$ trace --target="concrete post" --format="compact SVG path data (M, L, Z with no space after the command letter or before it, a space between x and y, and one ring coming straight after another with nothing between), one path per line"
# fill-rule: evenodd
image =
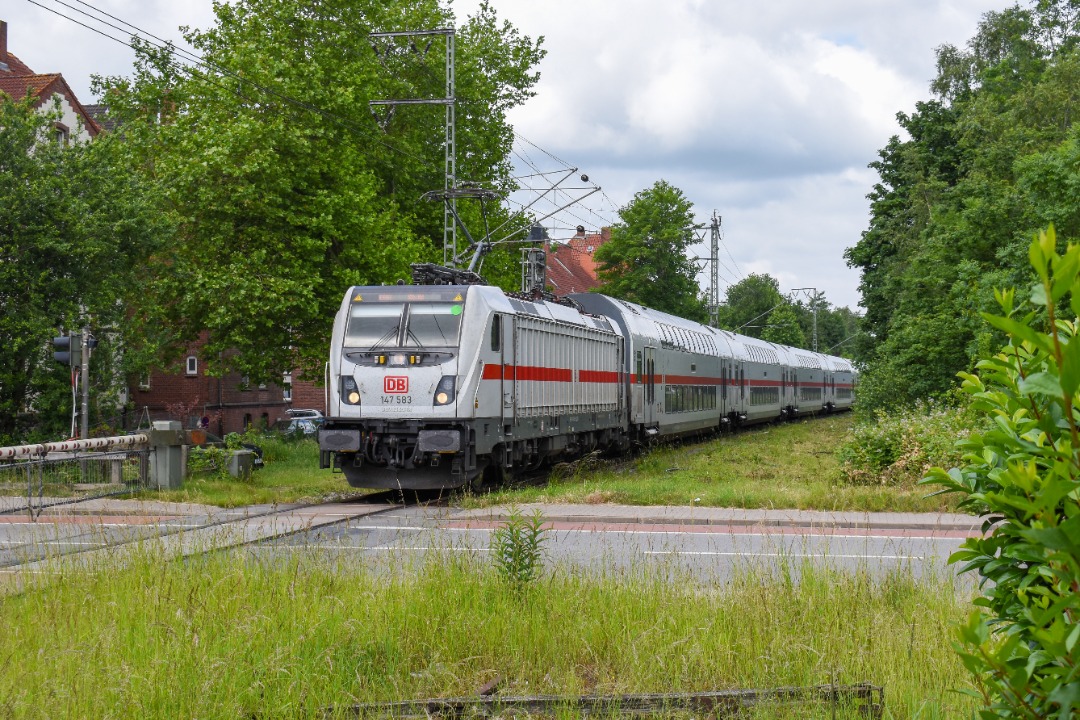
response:
M182 484L181 459L182 447L185 438L181 423L177 421L154 421L148 434L150 449L150 487L158 490L179 489Z

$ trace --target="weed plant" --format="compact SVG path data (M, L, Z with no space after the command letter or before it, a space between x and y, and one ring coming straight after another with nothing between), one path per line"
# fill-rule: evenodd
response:
M523 516L518 508L513 507L505 522L492 532L491 549L494 566L505 581L518 591L539 578L543 565L543 547L547 539L543 516L538 509L528 518Z
M146 551L122 568L66 570L55 576L39 576L26 591L0 600L0 716L14 718L150 717L300 717L345 716L352 703L469 695L498 675L503 694L674 692L869 681L886 687L890 717L956 717L969 712L968 699L948 690L963 683L964 671L949 646L947 629L963 615L952 576L916 578L904 569L877 580L865 571L844 572L815 565L744 566L724 583L704 584L677 571L611 570L599 575L556 567L520 592L509 592L498 572L477 553L434 553L389 575L353 560L302 550L287 558L249 560L221 553L171 564Z

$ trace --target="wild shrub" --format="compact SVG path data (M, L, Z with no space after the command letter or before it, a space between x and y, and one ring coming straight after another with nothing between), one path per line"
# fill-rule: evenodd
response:
M1066 295L1073 316L1080 314L1080 246L1071 244L1059 255L1053 226L1032 242L1028 257L1038 276L1028 301L1016 306L1014 289L995 293L1003 315L983 315L989 323L1006 334L1009 342L997 355L979 361L976 374L962 373L964 391L973 398L975 409L993 422L985 431L972 433L963 443L965 465L947 471L936 467L924 481L962 496L961 506L983 515L985 536L967 540L949 560L980 576L982 595L975 603L980 607L960 629L957 649L984 703L982 718L1070 718L1080 709L1080 502L1080 348L1076 321L1062 319Z
M199 476L205 479L212 479L227 480L231 477L228 472L228 459L231 451L221 447L209 446L205 447L192 447L188 455L187 464L188 475Z
M518 508L512 508L507 521L493 531L491 545L492 556L495 567L501 577L516 588L520 589L538 579L542 571L543 547L546 541L546 530L543 526L544 518L538 509L529 517L523 516Z
M966 401L955 402L925 401L904 409L876 412L871 420L859 422L839 451L841 477L847 484L915 487L933 465L953 466L962 459L956 442L970 433L981 422Z

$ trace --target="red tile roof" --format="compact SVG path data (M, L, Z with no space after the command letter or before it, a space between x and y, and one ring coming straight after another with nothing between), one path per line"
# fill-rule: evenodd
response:
M9 72L14 75L32 75L35 73L17 57L9 52L6 54L6 58L0 58L0 62L6 62Z
M47 102L56 94L63 96L81 118L87 133L94 138L101 130L101 125L85 110L60 73L44 74L36 74L16 56L6 50L7 31L6 24L0 22L0 62L7 66L0 65L0 92L16 100L23 100L29 93L34 99L34 107L39 108Z
M552 244L547 251L547 281L556 294L565 294L573 292L587 292L597 289L601 284L596 274L596 264L593 258L594 251L610 239L610 228L603 228L599 234L582 232L572 238L565 244Z

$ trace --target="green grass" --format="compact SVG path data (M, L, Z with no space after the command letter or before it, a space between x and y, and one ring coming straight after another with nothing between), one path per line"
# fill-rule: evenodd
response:
M355 495L356 491L348 486L342 475L319 469L319 449L314 439L288 441L270 436L255 440L264 451L265 467L253 472L247 481L204 474L193 474L186 478L181 489L173 491L144 491L138 495L142 498L213 505L223 507L235 507L254 504L290 503L306 500L317 500L338 495Z
M970 716L969 701L949 690L967 682L960 662L949 647L950 629L964 614L962 594L948 577L915 579L906 569L876 580L864 572L847 573L806 565L782 564L779 570L745 566L724 582L701 584L675 569L612 571L597 577L558 567L521 592L511 592L480 554L438 555L412 565L398 557L389 561L393 573L303 550L287 558L269 561L222 553L170 564L147 552L125 568L69 569L56 576L39 576L29 588L0 602L0 716L15 718L153 717L319 717L323 707L343 709L352 703L473 694L485 683L501 675L503 694L674 692L869 681L886 687L887 718Z
M854 511L930 512L954 510L954 501L946 497L928 498L929 490L912 482L854 484L846 482L837 458L838 449L852 436L854 416L849 413L829 417L753 428L734 434L658 447L626 460L588 461L556 466L547 485L504 489L481 495L459 495L459 502L468 507L523 503L613 503L637 505L694 505L703 507L776 508ZM341 475L318 469L318 447L313 439L292 442L270 437L259 440L265 451L266 468L253 473L250 481L193 474L179 491L141 493L141 497L231 507L253 504L285 503L356 494Z
M505 490L468 498L465 502L470 506L518 503L612 503L636 505L684 505L750 508L789 508L818 510L920 512L951 510L950 499L926 497L931 490L915 485L853 485L843 482L836 453L851 431L855 419L849 414L760 427L704 441L656 448L628 462L603 462L588 468L583 464L560 467L547 485Z

